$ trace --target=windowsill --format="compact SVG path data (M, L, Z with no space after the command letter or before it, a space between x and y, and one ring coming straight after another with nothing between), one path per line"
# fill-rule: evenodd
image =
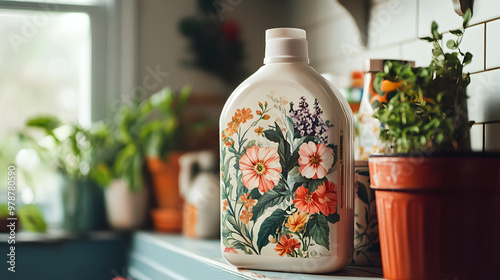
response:
M329 279L382 279L382 269L375 267L359 267L349 266L338 272L327 274L306 274L238 269L228 264L223 258L220 252L220 240L203 240L193 239L174 234L162 234L150 232L138 232L133 234L132 247L129 257L129 265L128 272L129 276L135 279L163 279L167 278L184 279L265 279L324 279L329 276Z
M54 230L44 233L39 233L20 231L22 232L16 232L15 237L15 243L36 242L46 243L53 242L59 242L67 240L104 240L115 239L125 234L127 232L113 231L101 231L79 232L72 232L60 230ZM7 243L10 235L9 233L0 233L0 243Z

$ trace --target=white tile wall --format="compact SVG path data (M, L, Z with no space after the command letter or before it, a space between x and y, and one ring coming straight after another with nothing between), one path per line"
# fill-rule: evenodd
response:
M466 30L462 41L460 45L460 50L464 52L469 52L473 54L473 58L471 64L465 66L463 71L472 72L476 72L484 70L484 53L485 39L484 41L485 23L478 25L470 27ZM445 51L451 51L446 46L447 41L451 39L456 40L456 36L450 33L443 34L443 39L442 44Z
M312 24L317 24L323 21L334 18L340 15L347 15L345 8L341 4L336 1L331 1L295 1L294 5L295 4L292 16L293 16L294 20L296 26L303 28L307 27Z
M474 7L473 12L474 10L473 16L471 20L471 24L482 22L493 19L498 19L500 16L500 1L498 0L474 0Z
M356 26L353 19L346 13L331 19L323 20L321 25L313 25L310 27L305 27L308 39L312 42L324 42L320 44L309 43L309 53L311 64L328 58L337 57L344 57L348 58L364 51L360 41L359 31Z
M484 125L482 124L477 124L472 126L470 133L471 133L471 147L472 151L480 152L483 151L483 133Z
M339 77L349 77L352 70L361 70L365 58L400 58L416 61L417 66L426 66L430 62L432 45L417 39L429 35L432 21L436 20L439 25L439 31L443 32L460 27L463 19L454 12L451 0L373 0L368 37L369 43L367 48L360 45L359 34L352 18L338 2L333 0L317 0L315 1L294 1L295 11L294 21L298 26L307 29L310 48L311 65L321 72L330 72ZM468 89L469 98L468 102L470 119L480 123L473 127L471 133L472 146L476 150L482 150L484 141L486 150L500 150L500 133L500 69L495 69L500 67L500 0L474 0L474 14L461 46L463 50L471 52L474 56L472 64L467 66L465 70L473 73L471 77L472 82ZM444 45L451 34L445 34ZM486 137L483 142L483 125Z
M389 0L378 3L374 3L370 13L369 32L368 42L370 47L375 47L411 39L417 37L417 6L418 2L414 0Z
M418 39L414 39L410 42L402 44L402 58L406 60L414 60L417 67L428 66L431 61L432 55L432 45L425 41Z
M500 121L500 70L496 70L488 71L471 75L471 83L468 88L469 101L468 101L469 119L479 122L485 122Z
M500 123L491 123L485 125L485 151L493 151L500 152Z
M497 67L500 67L500 20L494 20L496 21L486 23L486 36L488 40L486 42L486 54L488 59L486 61L486 68L489 69Z
M439 27L438 32L444 32L453 29L459 28L462 24L463 20L460 16L456 14L453 8L452 0L418 0L419 5L418 28L418 36L420 37L429 36L431 33L431 24L434 19L437 22Z

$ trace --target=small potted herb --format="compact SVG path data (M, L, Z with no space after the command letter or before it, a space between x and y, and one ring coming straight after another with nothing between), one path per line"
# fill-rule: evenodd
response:
M182 212L181 207L182 200L179 191L179 185L178 180L180 168L179 163L179 157L183 154L184 134L186 130L186 126L182 121L182 113L185 108L191 92L191 86L185 86L177 93L167 87L163 89L142 102L140 109L145 118L140 128L139 134L143 147L146 158L147 166L151 174L156 194L156 198L159 208L152 212L154 224L157 229L165 231L180 231L182 224Z
M500 158L498 154L470 153L469 130L473 122L468 122L466 89L470 81L469 73L463 73L463 67L472 61L472 54L463 52L459 47L471 17L471 11L466 11L462 28L449 32L457 37L445 43L452 52L445 52L440 44L442 37L435 22L431 23L431 36L423 39L433 44L432 61L428 67L415 68L395 62L386 62L384 71L378 74L373 86L380 95L394 95L391 99L376 111L375 116L384 125L379 137L394 154L371 156L369 160L371 185L375 189L377 205L384 276L389 279L496 279L495 259L500 249L500 243L494 235L500 230ZM391 92L382 91L389 88Z

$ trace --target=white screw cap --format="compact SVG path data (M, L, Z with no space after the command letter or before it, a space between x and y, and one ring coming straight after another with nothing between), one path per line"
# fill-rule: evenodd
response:
M308 47L305 30L294 28L275 28L266 30L266 43L264 64L276 62L302 62L309 63L308 54Z

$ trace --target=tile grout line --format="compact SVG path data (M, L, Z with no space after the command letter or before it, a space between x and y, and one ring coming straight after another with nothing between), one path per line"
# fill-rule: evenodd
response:
M482 69L486 70L487 69L486 64L487 61L486 56L487 56L486 49L486 33L487 35L486 31L487 25L488 24L484 23L484 68Z
M480 22L469 25L469 27L471 27L479 25L484 23L484 24L498 20L500 20L500 17L498 17L491 19L482 21Z
M483 70L472 72L470 73L471 75L476 74L487 72L491 71L498 70L500 69L500 66L496 67L495 67Z
M497 121L489 121L479 122L475 122L474 125L478 124L477 125L481 124L481 125L485 124L483 125L488 124L495 124L500 123L500 120L495 120Z
M486 127L484 126L487 125L483 123L482 126L482 152L485 152L485 131Z

